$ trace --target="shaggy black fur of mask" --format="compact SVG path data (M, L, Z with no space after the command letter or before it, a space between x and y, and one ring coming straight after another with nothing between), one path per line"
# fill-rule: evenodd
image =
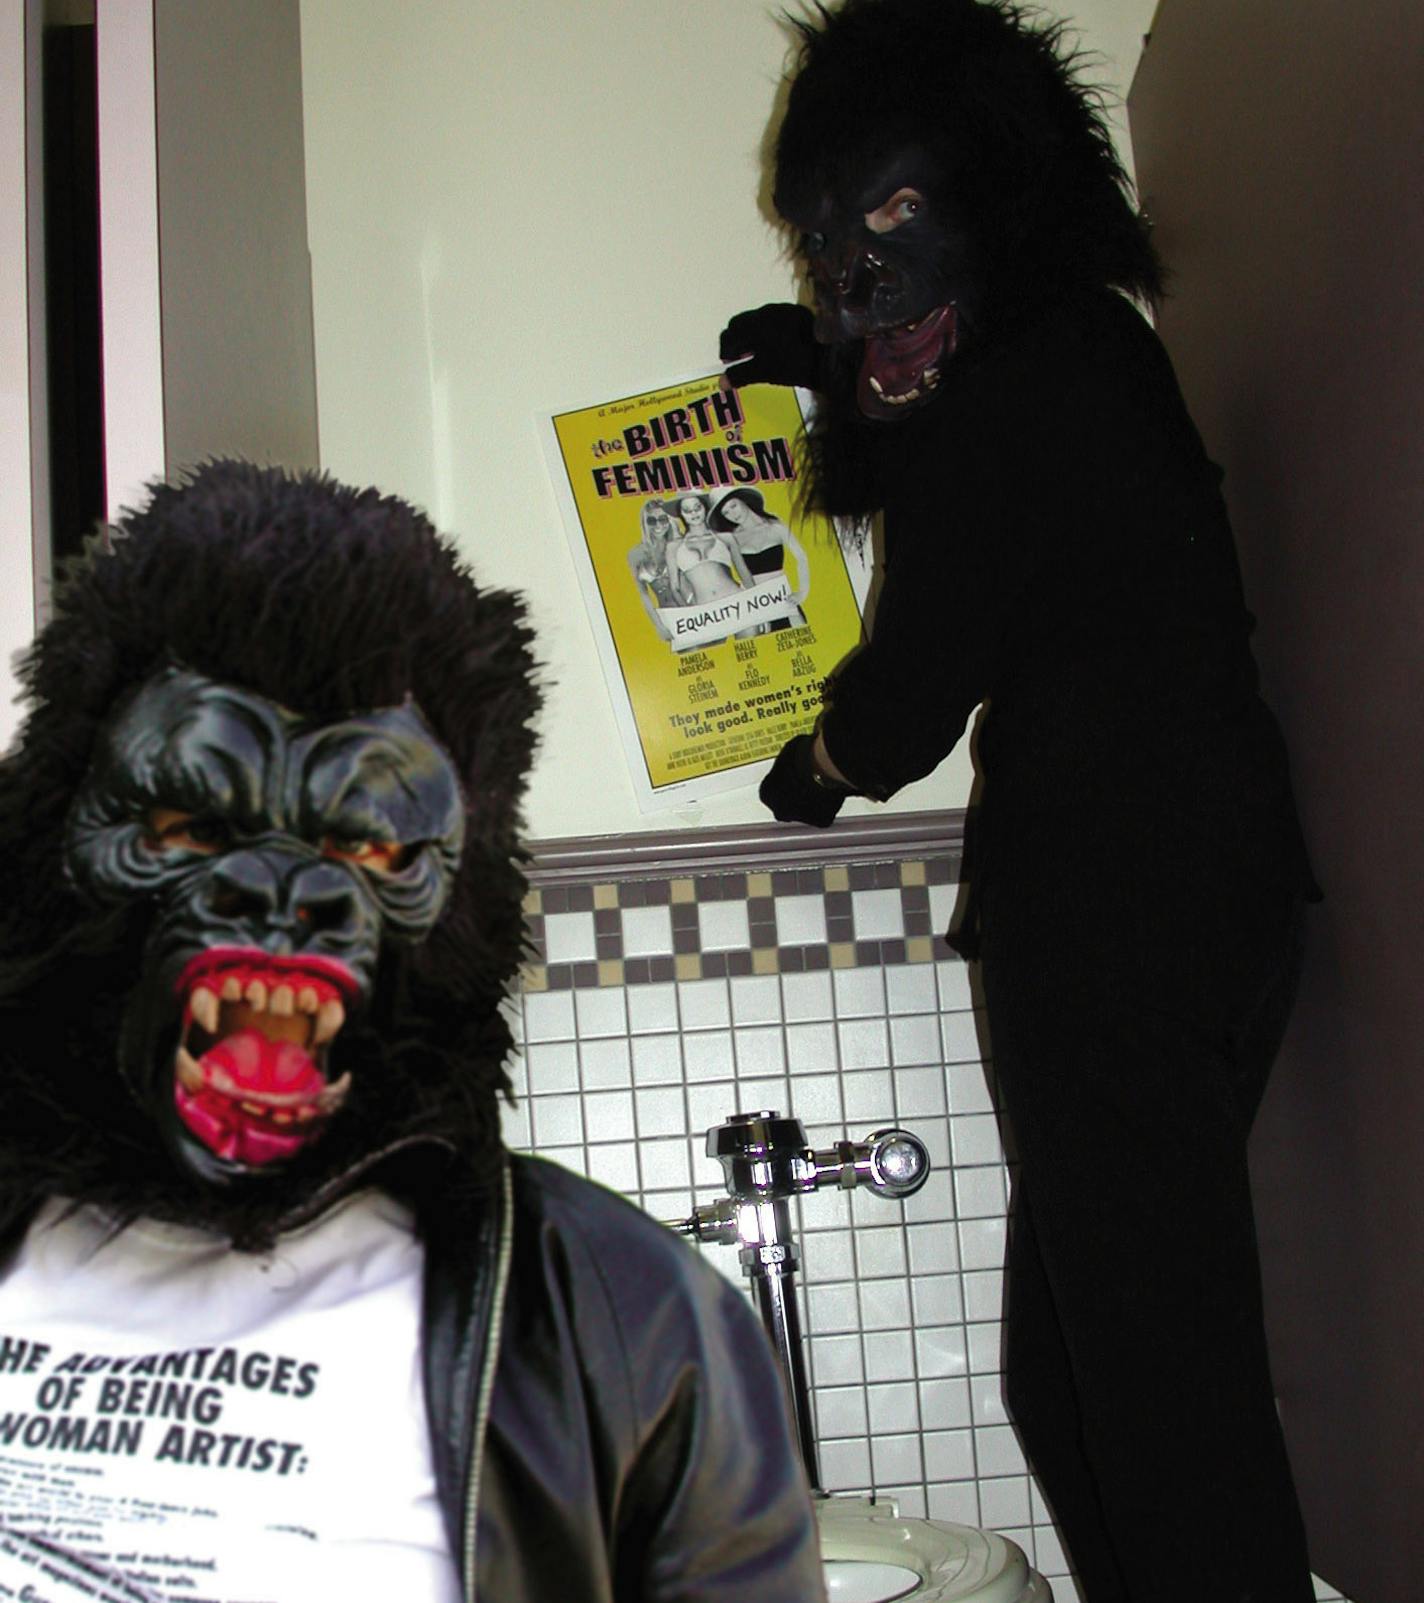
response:
M931 202L955 226L957 254L973 276L960 347L949 361L962 366L1044 316L1070 315L1074 296L1112 288L1149 303L1162 292L1162 271L1113 146L1099 94L1080 80L1081 58L1063 46L1063 23L1045 23L1007 0L849 0L832 10L817 5L818 21L794 21L802 45L775 149L775 198L782 215L800 230L800 214L828 195L843 202L867 168L906 149L918 152L934 175ZM829 512L864 518L882 505L886 437L898 428L866 419L856 401L860 342L843 341L829 350L818 420L810 436L809 503Z
M508 1091L509 1030L498 1009L524 952L519 805L533 747L530 638L517 597L477 588L449 545L406 503L314 476L215 461L121 520L63 579L54 614L21 668L32 707L16 746L0 765L0 847L7 870L0 925L0 1216L49 1193L102 1202L124 1218L146 1213L212 1225L248 1248L269 1242L275 1229L379 1162L383 1182L413 1197L437 1187L446 1216L474 1198L499 1142L498 1097ZM344 1032L341 1051L355 1083L350 1103L316 1146L274 1176L213 1191L196 1186L175 1168L114 1065L122 1013L137 983L150 909L142 903L103 913L78 896L63 872L65 825L108 716L136 687L173 662L321 722L414 700L455 765L466 804L464 851L443 914L423 943L383 951L371 1011Z

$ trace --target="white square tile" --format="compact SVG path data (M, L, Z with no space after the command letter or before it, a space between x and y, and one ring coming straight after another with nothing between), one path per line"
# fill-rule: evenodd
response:
M1002 1364L1003 1331L997 1322L972 1324L966 1328L966 1340L970 1374L997 1374L1001 1372Z
M889 1023L892 1062L898 1065L935 1065L937 1073L942 1062L942 1046L939 1014L928 1013L891 1016Z
M951 925L959 898L959 886L952 884L947 885L933 885L929 887L929 913L932 931L942 935Z
M828 941L824 898L819 895L778 896L773 902L778 944L782 946L817 945L824 944Z
M917 1431L920 1427L919 1396L917 1385L907 1382L894 1383L880 1383L868 1388L867 1404L870 1430L879 1433L892 1433L906 1431ZM920 1472L917 1458L916 1475Z
M966 1270L1001 1268L1004 1264L1006 1249L1006 1219L1001 1217L960 1221L958 1228L961 1263Z
M805 1125L823 1124L840 1125L844 1118L839 1077L834 1074L809 1074L798 1076L792 1086L792 1105L789 1111Z
M886 1006L890 1015L906 1015L938 1012L939 1004L934 965L927 963L888 966L885 971Z
M852 1232L817 1232L808 1239L803 1234L801 1242L801 1254L804 1277L807 1284L854 1280L855 1274Z
M886 1035L886 1022L884 1018L866 1018L842 1022L837 1025L842 1070L883 1067L889 1063Z
M975 1527L980 1523L976 1482L970 1480L930 1485L927 1489L927 1501L930 1519ZM1056 1599L1056 1603L1062 1603L1062 1599Z
M908 1519L926 1519L928 1515L924 1484L921 1482L913 1486L887 1486L877 1483L877 1495L892 1498L899 1509L901 1516Z
M996 1118L989 1114L957 1115L950 1120L952 1150L956 1167L1003 1163L1004 1155Z
M916 1375L911 1334L908 1330L869 1332L862 1338L865 1356L865 1372L867 1381L887 1381L911 1379Z
M702 902L697 904L701 949L705 952L716 951L747 950L751 945L747 904L744 900L725 902Z
M977 1030L978 1014L971 1012L948 1012L941 1015L942 1048L945 1063L982 1062L982 1052Z
M903 1121L944 1115L946 1111L946 1096L943 1070L937 1067L895 1068L894 1077L897 1111Z
M961 959L953 958L936 962L934 966L938 983L939 1007L944 1012L971 1009L974 1005L970 965Z
M781 992L778 975L736 977L730 981L733 1022L739 1025L781 1024Z
M884 1227L859 1229L854 1234L854 1245L861 1279L904 1275L907 1267L905 1233L899 1225Z
M629 986L626 991L628 1024L629 1031L634 1034L677 1031L680 1027L677 1005L676 986L670 983Z
M644 1191L649 1192L688 1187L690 1183L690 1157L687 1139L640 1139L638 1153Z
M911 1324L909 1288L904 1279L888 1278L864 1283L860 1288L861 1327L868 1331L902 1331Z
M828 1491L843 1491L866 1489L871 1485L869 1445L865 1440L837 1440L822 1444L819 1454L822 1478Z
M550 963L564 963L593 960L596 956L594 916L591 911L546 914L544 932L546 960Z
M689 1127L699 1144L704 1144L706 1132L714 1126L725 1123L736 1109L735 1087L730 1083L689 1084L685 1089ZM711 1172L714 1183L721 1178L721 1167L714 1165Z
M683 1092L680 1086L636 1090L634 1095L639 1138L676 1135L687 1135L687 1118Z
M682 1083L683 1071L680 1038L675 1034L634 1036L631 1043L633 1081L640 1085L659 1083Z
M817 1387L842 1385L862 1382L865 1378L860 1336L842 1336L810 1337L810 1348L814 1381Z
M975 1426L1003 1425L1010 1422L1005 1402L1001 1376L974 1376L971 1381L971 1396Z
M979 1476L984 1477L1023 1474L1027 1471L1026 1462L1012 1427L1004 1425L974 1429L974 1442Z
M919 1191L910 1196L902 1205L904 1220L910 1225L951 1219L955 1216L955 1205L952 1187L952 1176L943 1168L931 1173Z
M920 1440L918 1432L895 1435L875 1435L871 1437L873 1470L876 1484L882 1485L919 1479L921 1475Z
M573 995L571 991L526 993L524 1000L524 1039L529 1042L574 1038L576 1034Z
M666 904L623 908L621 914L624 958L669 956L673 951L673 945L670 909Z
M525 1050L525 1067L527 1084L531 1092L539 1094L576 1091L580 1089L580 1068L577 1044L572 1041L531 1043Z
M877 965L833 970L833 988L836 1016L840 1019L853 1019L870 1017L883 1018L886 1011L884 984L884 970Z
M734 1058L731 1033L727 1030L712 1030L703 1032L685 1034L682 1039L682 1052L686 1076L689 1081L731 1080L734 1075Z
M784 1117L791 1103L789 1082L784 1078L773 1076L738 1079L736 1091L737 1113L768 1112Z
M908 1242L910 1271L916 1275L955 1272L959 1267L957 1243L953 1228L940 1223L911 1225L906 1231Z
M901 939L904 935L903 905L900 889L892 888L851 891L853 922L856 938L860 940Z
M938 1431L926 1431L923 1439L926 1479L932 1482L964 1480L973 1480L975 1476L974 1444L971 1432L964 1430Z
M859 1307L855 1285L848 1284L807 1285L804 1290L808 1331L814 1335L830 1335L853 1332L859 1328Z
M787 1064L791 1074L814 1073L839 1070L839 1056L834 1027L830 1022L788 1024L785 1029Z
M724 1028L731 1022L727 983L723 978L680 982L677 987L682 1029L689 1030Z
M941 1326L921 1329L914 1331L917 1365L922 1381L956 1378L968 1375L968 1364L965 1328L961 1326Z
M913 1284L914 1322L917 1327L961 1324L964 1319L964 1303L959 1275L946 1274L917 1277Z
M959 1376L921 1378L918 1388L922 1423L925 1429L968 1429L973 1419L968 1381Z
M626 1196L639 1191L639 1180L635 1144L628 1142L590 1146L588 1150L588 1176Z
M579 1146L567 1146L550 1151L546 1156L552 1161L571 1172L582 1175L587 1175L586 1149Z
M813 1394L818 1437L821 1443L837 1437L864 1438L868 1432L866 1394L862 1386L846 1387L817 1387Z
M527 1099L523 1099L513 1106L501 1103L499 1111L502 1137L505 1145L514 1151L528 1151L532 1144L529 1105Z
M996 1165L955 1171L954 1179L957 1213L960 1219L1005 1216L1007 1209L1007 1194L1003 1170Z
M834 1188L824 1188L800 1198L800 1214L803 1231L810 1232L831 1230L844 1231L851 1229L851 1214L850 1193Z
M1031 1521L1029 1482L1027 1477L1007 1477L981 1480L979 1488L981 1517L989 1529L1002 1532L1013 1527L1028 1526Z
M547 1097L532 1098L530 1103L534 1144L537 1150L579 1143L583 1140L582 1100L579 1096L556 1095Z
M615 1142L632 1140L635 1136L632 1095L630 1091L602 1091L585 1095L583 1102L590 1142Z
M783 1033L780 1025L771 1026L736 1028L733 1033L738 1078L759 1078L784 1075L786 1068Z
M962 1276L966 1321L995 1321L1001 1318L1003 1310L1003 1270L967 1271Z
M577 1034L581 1038L623 1035L627 1033L626 1012L626 993L623 987L612 986L579 990L575 993Z
M993 1111L993 1102L988 1087L985 1071L980 1062L949 1064L946 1070L946 1081L949 1110L955 1114L989 1112Z
M847 1122L858 1126L868 1121L888 1125L894 1121L893 1092L889 1070L878 1069L847 1073L842 1075L842 1097Z
M1044 1575L1066 1576L1069 1570L1069 1562L1056 1531L1051 1525L1034 1526L1035 1565ZM1055 1578L1055 1600L1063 1595Z
M833 1016L832 989L829 970L815 972L783 974L781 978L783 1002L783 1016L789 1024L829 1019Z
M631 1069L628 1038L624 1037L610 1037L579 1042L579 1057L582 1083L585 1090L601 1090L623 1087L631 1084Z

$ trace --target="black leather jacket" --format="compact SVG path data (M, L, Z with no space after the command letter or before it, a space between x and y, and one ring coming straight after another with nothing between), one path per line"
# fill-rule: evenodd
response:
M825 1598L814 1518L769 1345L745 1298L692 1248L620 1197L546 1161L513 1155L474 1236L451 1248L436 1230L427 1233L424 1333L426 1395L437 1484L466 1599L480 1603L815 1603ZM0 1256L19 1237L30 1209L0 1210Z

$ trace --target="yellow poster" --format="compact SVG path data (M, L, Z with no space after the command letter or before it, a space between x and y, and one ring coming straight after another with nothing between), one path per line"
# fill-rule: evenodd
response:
M802 419L795 391L767 385L724 391L716 374L553 416L549 445L558 490L640 805L653 810L703 793L756 783L785 741L815 723L824 677L861 639L860 610L842 549L828 520L795 512Z

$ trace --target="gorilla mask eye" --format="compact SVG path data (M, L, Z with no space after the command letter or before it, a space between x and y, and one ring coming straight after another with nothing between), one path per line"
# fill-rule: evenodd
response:
M328 835L322 839L321 847L323 855L330 859L352 863L372 873L386 875L397 873L409 865L416 855L417 847L397 842L367 839L359 839Z
M146 817L147 845L154 851L186 851L215 856L231 844L231 831L223 821L209 815L193 814L169 807L154 806Z
M908 187L901 187L876 209L865 214L864 223L871 232L879 235L888 233L908 222L921 213L925 205L924 198L919 191Z
M802 254L808 257L819 255L824 252L827 244L827 237L823 232L813 231L801 235L801 248Z

